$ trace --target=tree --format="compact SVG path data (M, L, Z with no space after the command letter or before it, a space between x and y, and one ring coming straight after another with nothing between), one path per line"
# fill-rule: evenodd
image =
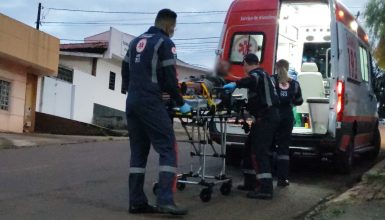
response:
M371 35L376 39L377 39L378 43L376 48L374 54L378 62L378 65L385 69L385 1L383 0L369 0L369 2L366 8L365 13L365 18L367 26L369 29Z

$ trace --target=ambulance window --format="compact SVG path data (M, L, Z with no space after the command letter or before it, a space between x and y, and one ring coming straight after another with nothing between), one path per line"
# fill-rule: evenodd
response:
M360 62L361 76L363 81L368 82L369 80L369 67L368 54L366 49L361 46L360 46L359 50L360 54Z
M263 59L262 54L263 50L264 40L264 35L261 33L236 33L233 37L231 47L230 57L230 61L233 63L240 63L243 61L243 57L247 54L252 53L256 54L260 60L261 62Z
M316 64L320 73L322 74L323 78L327 78L330 77L330 71L331 67L330 60L330 51L329 49L332 45L328 42L325 43L304 43L303 55L302 59L302 63L307 62L317 63ZM325 59L328 57L328 60ZM328 70L328 72L325 71Z

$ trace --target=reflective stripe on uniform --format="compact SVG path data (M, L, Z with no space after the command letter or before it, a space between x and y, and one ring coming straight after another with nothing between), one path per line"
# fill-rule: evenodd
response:
M262 173L257 175L257 179L272 179L272 174L270 173Z
M159 172L164 172L175 173L177 172L177 168L176 167L168 166L160 166L159 168Z
M247 174L256 175L256 171L252 169L248 170L250 169L246 169L242 171L244 172L242 173Z
M277 156L278 160L290 160L290 157L287 155L279 155Z
M272 106L272 102L271 97L269 83L268 85L269 81L268 83L269 80L267 78L266 73L264 73L264 85L266 100L266 102L269 108L270 107Z
M131 174L144 174L145 172L145 168L137 167L130 167L129 172Z
M167 59L169 60L162 61L161 66L164 67L168 66L172 66L176 65L176 60L174 59Z
M164 40L162 39L164 38L160 38L156 44L154 48L154 52L152 60L152 82L154 83L158 83L157 74L158 55L158 50Z

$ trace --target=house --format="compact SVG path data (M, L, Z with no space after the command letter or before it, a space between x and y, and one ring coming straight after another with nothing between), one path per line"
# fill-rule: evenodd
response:
M58 67L59 57L59 39L35 29L29 26L4 15L0 13L0 131L21 133L22 132L33 132L35 123L35 113L37 86L37 82L38 76L56 76Z
M60 60L59 69L57 77L42 77L39 81L39 99L37 108L39 112L77 121L114 129L124 129L126 126L125 113L125 106L126 94L121 91L121 64L127 51L130 41L136 37L122 32L111 27L110 30L90 37L86 37L82 43L64 44L60 44ZM178 59L177 63L178 75L179 80L183 80L192 76L199 76L207 74L209 71L203 68L190 65Z

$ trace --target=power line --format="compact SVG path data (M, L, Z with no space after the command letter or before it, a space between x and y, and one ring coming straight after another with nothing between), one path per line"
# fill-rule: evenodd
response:
M118 23L120 22L112 23L94 22L75 22L57 21L44 21L40 23L46 24L50 24L69 25L115 25L120 26L118 25L129 26L134 26L149 25L153 25L153 23ZM181 22L177 24L180 25L190 25L209 24L223 24L223 22L219 22L213 21L215 22Z
M194 40L198 40L215 39L219 39L219 37L198 37L194 38L176 38L171 40L176 41L181 41ZM63 41L84 42L84 39L71 39L61 38L63 39L59 39ZM87 41L104 42L106 41L96 40L87 40ZM204 43L215 43L213 42L201 42ZM198 42L191 42L194 43L200 43ZM187 43L182 43L185 44L189 44ZM219 42L214 42L217 43Z
M113 11L95 10L88 10L78 9L60 8L48 8L49 10L60 11L80 12L91 13L96 13L115 14L156 14L159 12L149 12L131 11ZM182 14L201 14L220 13L225 13L228 11L178 11L175 13Z
M177 41L192 40L207 39L219 39L219 37L199 37L195 38L181 38L171 39Z

